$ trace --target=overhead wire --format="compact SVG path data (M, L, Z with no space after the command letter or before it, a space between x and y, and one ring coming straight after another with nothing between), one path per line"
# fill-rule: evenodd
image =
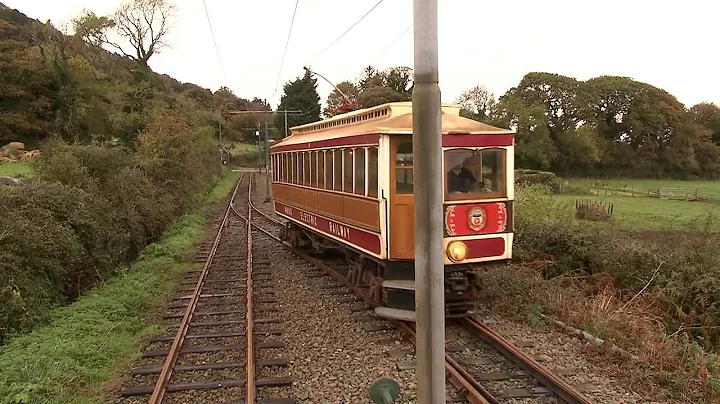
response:
M341 39L350 31L356 26L385 0L380 0L369 10L358 20L352 25L342 34L337 38L329 45L313 58L310 64L318 58L333 46Z
M371 62L370 65L373 65L383 56L410 30L413 26L412 22L390 45Z
M277 92L277 90L281 75L290 39L298 6L299 0L296 0L295 8L294 9L286 43L285 48L281 62L280 67L276 81L275 88L273 94L273 98Z
M205 0L203 0L203 4L208 23L210 31L218 59L220 65L223 78L227 85L227 78L222 60L216 40L209 15Z

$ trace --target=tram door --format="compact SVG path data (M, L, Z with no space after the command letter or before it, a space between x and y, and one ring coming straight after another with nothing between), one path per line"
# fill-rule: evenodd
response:
M390 184L391 200L389 220L390 224L390 259L414 259L414 206L413 183L413 159L412 136L408 135L401 136L390 136L391 141Z

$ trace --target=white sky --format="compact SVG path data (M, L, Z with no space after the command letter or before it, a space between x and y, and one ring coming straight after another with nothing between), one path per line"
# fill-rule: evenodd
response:
M627 76L665 89L689 107L704 100L720 103L720 54L718 50L720 2L713 0L655 1L625 0L606 0L600 1L572 0L440 0L439 21L440 55L440 84L443 102L451 102L464 90L477 84L485 85L499 96L512 87L529 71L543 71L562 74L583 80L603 74ZM273 106L277 105L285 82L303 74L304 64L335 82L356 78L363 67L372 64L380 69L400 65L413 66L412 29L380 58L376 58L412 23L412 0L386 0L326 53L316 60L315 56L375 4L378 0L300 0L290 43L277 93L273 95L295 0L206 0L209 13L226 73L223 77L213 44L201 0L175 0L178 10L170 40L172 47L153 57L149 63L155 71L214 90L223 85L230 87L238 96L267 98ZM111 14L120 0L0 0L7 5L43 22L49 18L56 25L67 22L86 7L98 14ZM318 92L324 100L332 88L320 78Z

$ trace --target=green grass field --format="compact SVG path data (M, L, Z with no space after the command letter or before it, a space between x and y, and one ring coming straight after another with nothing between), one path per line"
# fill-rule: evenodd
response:
M574 204L577 199L586 200L612 202L614 207L613 222L630 228L697 228L704 225L710 213L717 213L720 206L720 181L643 180L639 179L567 179L568 185L578 191L567 194L553 195L555 200L567 203L569 211L574 212ZM653 198L646 196L649 188L676 188L697 189L699 201L687 201Z
M716 204L703 202L689 202L645 197L615 196L559 195L554 195L553 199L567 203L569 212L574 212L574 204L576 199L609 202L613 202L613 221L623 226L634 228L686 228L690 226L694 228L704 225L706 219L711 212L718 213Z
M583 186L594 189L604 189L610 193L614 189L625 190L631 190L635 193L647 194L647 190L653 188L680 188L697 189L699 198L709 200L720 203L720 181L711 181L707 180L697 181L665 180L623 179L566 179L570 186Z
M0 176L23 177L32 175L32 167L30 162L24 161L25 162L5 163L0 165Z

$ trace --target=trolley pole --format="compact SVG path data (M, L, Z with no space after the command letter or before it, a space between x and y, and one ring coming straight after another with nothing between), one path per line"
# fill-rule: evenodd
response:
M266 180L266 193L265 202L270 202L270 176L269 151L268 126L268 114L265 114L264 142L265 147L264 154L265 158Z
M413 141L415 221L415 292L417 359L417 395L419 404L433 404L445 402L445 376L444 365L445 343L444 291L443 212L443 188L441 126L441 104L438 67L438 0L413 0L414 28L414 63L415 85L412 98L413 128Z

